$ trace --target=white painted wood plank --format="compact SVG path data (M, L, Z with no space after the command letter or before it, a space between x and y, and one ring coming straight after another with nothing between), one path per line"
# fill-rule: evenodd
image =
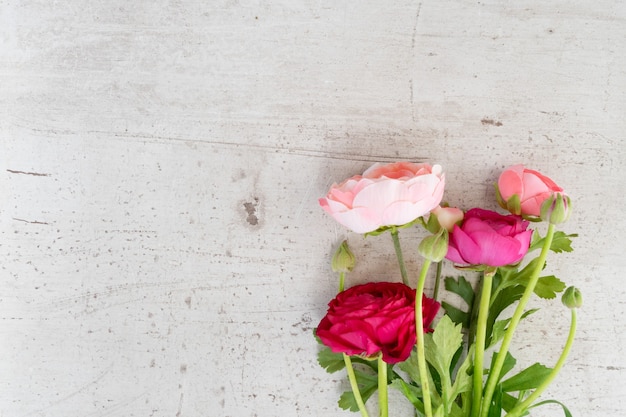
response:
M3 293L0 297L0 416L347 416L335 406L344 385L317 366L312 333L337 285L327 263L334 244L348 236L358 254L373 258L359 265L351 280L358 283L383 278L396 266L388 240L364 240L345 231L320 211L316 201L332 182L361 171L374 161L425 160L442 163L448 175L446 199L463 207L495 207L492 184L503 167L520 161L546 172L568 189L577 208L565 231L579 233L574 254L556 257L549 268L564 280L580 287L585 297L577 343L566 368L548 394L567 403L575 415L622 416L626 410L623 405L626 293L621 283L626 222L621 215L626 200L625 71L626 8L618 1L523 2L403 1L391 5L373 2L129 2L95 0L87 2L4 2L0 7L0 192L0 246ZM521 362L532 363L539 354L554 361L566 334L565 310L536 301L543 309L524 326L515 344ZM421 234L416 231L403 234L405 247L415 247ZM408 265L415 272L420 262L413 252ZM409 415L405 405L398 405L395 415Z

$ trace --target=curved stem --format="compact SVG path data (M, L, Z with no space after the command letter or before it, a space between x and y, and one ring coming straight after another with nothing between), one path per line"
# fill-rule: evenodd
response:
M399 265L403 283L406 285L409 285L408 276L405 265L402 251L399 240L398 229L395 227L391 227L391 234L395 250Z
M432 408L430 395L430 391L427 372L428 372L425 358L424 341L424 329L423 322L422 301L426 276L431 263L431 260L425 260L420 274L416 290L415 311L417 346L418 371L419 371L421 389L422 389L425 417L432 417Z
M483 379L484 357L486 338L486 328L489 311L491 291L493 279L496 269L485 271L482 286L478 316L476 335L474 360L473 383L473 397L471 413L471 417L478 417L480 412L483 389Z
M345 272L340 272L339 275L339 292L340 292L344 291L345 283Z
M559 373L564 364L573 344L575 334L577 325L577 314L576 309L571 309L571 323L567 341L561 354L552 371L535 391L521 403L514 407L505 417L517 417L524 413L528 407L530 407L535 400L541 395Z
M388 391L387 368L387 364L383 360L381 354L378 358L378 383L379 405L379 413L380 417L388 417Z
M358 407L362 417L369 417L363 401L360 392L356 379L350 356L344 353L343 356L346 367L351 388L355 398Z
M545 263L554 236L555 228L554 224L549 224L543 247L539 256L538 261L522 296L512 317L504 337L499 351L496 356L494 364L489 374L482 403L481 417L487 417L494 391L511 342L516 328L519 323L524 312L525 307L531 297Z

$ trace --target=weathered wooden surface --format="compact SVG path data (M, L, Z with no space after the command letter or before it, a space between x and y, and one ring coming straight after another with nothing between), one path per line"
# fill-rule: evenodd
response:
M564 401L576 416L623 416L626 360L625 248L626 130L626 6L619 0L487 2L447 1L283 1L270 2L206 1L26 1L0 3L0 260L0 415L4 417L49 416L170 416L249 417L351 415L336 408L342 375L328 375L318 366L312 333L337 285L327 262L334 245L347 236L360 256L370 255L353 274L351 283L398 277L389 240L364 240L345 231L319 209L317 200L332 182L361 171L375 161L413 160L442 163L447 173L446 200L463 207L495 207L492 184L503 167L520 161L546 172L569 190L576 211L564 230L579 233L574 254L554 258L550 270L581 289L585 297L577 342L565 369L547 395ZM535 315L514 343L520 362L555 361L566 334L567 312L556 304ZM420 233L410 232L402 237L407 249L416 246ZM416 254L408 249L412 272L419 266ZM558 415L558 410L547 408L536 415ZM410 415L402 405L394 415Z

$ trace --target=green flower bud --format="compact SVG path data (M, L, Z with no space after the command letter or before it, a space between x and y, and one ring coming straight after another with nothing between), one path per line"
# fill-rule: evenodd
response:
M356 263L354 254L353 254L348 245L347 240L344 240L337 250L333 256L331 264L332 270L335 272L343 272L343 273L352 271Z
M433 262L439 262L446 256L448 249L448 232L445 228L441 228L436 234L428 236L421 241L418 247L419 254L425 258Z
M580 308L583 303L582 295L580 291L576 287L570 286L565 291L562 297L562 301L565 306L571 309L576 308Z
M561 193L556 193L544 201L541 206L541 220L548 221L552 224L558 224L567 221L571 213L571 201L569 197Z

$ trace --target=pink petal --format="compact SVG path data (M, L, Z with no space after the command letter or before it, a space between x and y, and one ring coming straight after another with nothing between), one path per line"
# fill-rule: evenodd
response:
M521 249L521 243L513 238L502 236L494 232L490 233L477 232L471 236L475 241L479 242L481 252L479 262L474 263L495 266L501 266L517 262L521 259L520 255Z
M524 188L522 179L523 169L523 165L516 165L510 167L501 174L498 181L498 188L503 199L506 201L512 196L516 194L521 196Z
M464 262L468 264L481 264L481 249L475 241L459 227L455 225L451 237L452 245L456 248Z

